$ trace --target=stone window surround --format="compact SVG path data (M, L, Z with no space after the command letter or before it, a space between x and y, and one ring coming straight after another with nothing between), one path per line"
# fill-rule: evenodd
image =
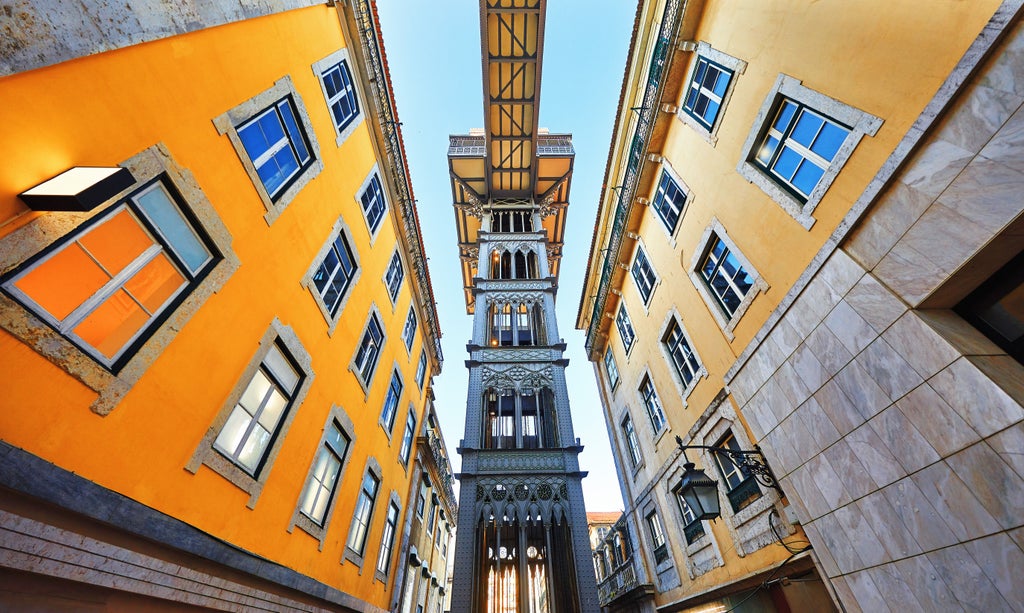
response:
M364 392L364 401L368 399L372 382L380 369L380 361L387 342L387 329L384 325L382 316L378 308L375 303L371 303L370 308L361 330L349 364L347 370L352 373ZM355 363L363 337L367 331L370 321L374 316L380 325L383 336L380 345L380 350L377 357L377 362L368 380L363 379Z
M388 258L388 263L381 278L385 288L385 292L389 298L392 308L392 313L396 312L402 289L405 284L406 279L409 269L404 259L400 246L396 242L395 250L391 258ZM391 267L391 263L394 259L395 255L397 255L401 273L401 277L393 299L391 296L387 278Z
M413 345L415 344L416 334L419 330L420 323L420 319L415 310L415 305L411 301L406 318L406 320L403 324L402 345L405 349L407 354L407 358L410 359L413 352ZM405 327L409 320L409 315L415 316L415 328L413 329L409 338L405 338L404 333L407 327Z
M254 508L264 486L292 422L310 388L315 375L311 365L311 357L293 330L275 317L259 342L256 352L241 374L185 468L195 475L203 464L249 494L248 508ZM216 450L214 443L242 395L259 369L262 362L276 341L280 341L288 355L296 364L303 377L289 404L260 468L256 475L252 475Z
M388 381L388 387L382 400L381 409L378 420L378 424L387 436L389 448L393 440L393 429L400 411L401 400L406 391L406 387L403 375L397 361L393 361L392 379L396 374L402 389L396 402L394 421L389 428L385 420L383 411L387 396L390 391L390 387L391 377ZM380 365L378 362L378 369Z
M145 342L115 375L102 365L5 294L0 294L0 327L99 395L89 408L98 415L105 416L113 410L210 296L220 290L241 263L232 249L232 236L190 171L179 166L163 143L158 143L118 164L130 170L137 182L108 202L120 200L142 185L161 175L174 187L198 224L221 254L221 259L211 267L202 281L169 312L164 322L153 328ZM105 205L88 212L77 213L67 212L39 214L26 224L0 240L0 274L9 272L38 254L52 247L91 218L106 211Z
M602 357L602 366L604 366L605 373L605 377L608 382L609 393L614 395L621 385L622 379L621 371L618 370L618 363L615 357L614 352L610 343L606 343L605 349L605 353ZM607 364L605 361L607 355L611 355L611 360L614 365L617 376L615 382L612 383L611 378L607 370Z
M383 472L379 463L373 456L368 456L364 469L359 477L360 488L366 473L372 473L378 482L376 495L367 522L366 532L362 555L349 548L347 544L347 536L341 563L350 562L361 569L367 556L369 543L372 543L371 535L374 518L381 506L381 491L383 484ZM358 495L353 509L353 514L349 529L350 533L356 520L355 513L358 508Z
M754 121L742 149L743 155L737 166L737 172L749 182L753 183L778 204L806 230L810 230L816 221L812 215L826 192L861 140L865 135L874 136L883 123L881 119L828 96L803 86L801 80L780 73L765 99ZM806 202L802 202L781 187L763 170L752 162L755 156L770 122L774 117L773 113L783 96L805 105L835 121L850 127L850 132L835 155Z
M390 198L387 192L387 185L380 171L378 163L375 163L354 195L354 200L360 212L369 236L369 243L372 248L384 225L386 219L390 210ZM384 209L382 213L382 217L375 230L371 227L365 211L361 197L368 188L375 175L381 186L384 203Z
M360 107L355 118L340 132L337 129L330 107L326 107L330 120L331 125L335 126L336 140L336 146L340 147L345 140L364 122L365 112L363 105L367 98L361 88L360 80L352 76L352 84ZM350 73L352 64L347 48L342 48L332 53L326 57L312 64L311 68L319 83L324 96L325 104L329 97L323 82L323 73L343 61L348 64Z
M695 287L707 305L708 309L729 341L735 340L734 329L753 301L759 293L767 291L769 285L738 248L723 226L716 217L712 217L692 255L687 271ZM712 233L716 235L729 248L731 253L754 280L752 286L742 299L735 312L729 317L725 314L700 273L701 262L707 254Z
M410 426L408 418L412 416L412 424L413 432L408 456L404 462L402 460L400 455L402 450L400 446L399 452L398 461L405 471L407 473L413 457L413 453L416 443L416 427L419 423L416 408L413 402L410 401L405 427L407 430ZM403 438L404 440L405 430L403 430Z
M266 210L264 218L268 226L272 224L305 186L322 171L324 165L314 130L306 108L289 75L285 75L269 88L213 119L214 125L220 135L226 135L234 148L244 169ZM240 139L236 127L247 121L286 96L290 96L296 111L296 117L305 133L312 158L309 166L294 177L290 186L280 193L275 202L268 193Z
M650 315L650 306L653 301L654 296L661 283L661 276L658 274L653 262L648 253L649 251L641 238L638 237L634 242L634 248L630 259L629 274L644 310L645 314ZM645 300L633 271L633 267L640 252L644 255L653 278L649 294Z
M718 142L717 134L723 120L723 116L733 94L738 77L745 72L747 65L746 61L736 58L714 48L708 43L704 41L699 41L685 79L678 103L676 115L680 121L691 128L714 148ZM709 130L688 114L684 107L685 101L689 93L698 57L702 57L710 61L725 67L733 72L732 76L722 99L713 127Z
M374 570L374 576L373 580L382 583L386 586L394 568L401 559L394 559L399 550L399 539L402 535L402 507L401 500L397 492L392 489L389 494L387 507L389 510L392 504L398 509L397 524L396 522L392 536L391 550L389 554L393 559L388 561L388 571L385 573L380 572L375 561ZM385 522L387 517L385 512ZM379 544L383 547L383 542Z
M426 387L427 371L429 367L425 347L422 347L420 353L420 357L417 363L417 374L419 373L420 365L422 364L423 373L422 378L416 377L416 383L421 395Z
M664 402L661 395L658 391L656 384L656 379L652 374L648 365L645 364L638 374L636 389L636 398L638 405L643 408L646 421L644 422L646 427L652 428L650 417L640 389L645 378L649 380L655 396L660 406L664 422L660 430L651 434L650 439L655 449L668 432L672 431L671 423L669 421ZM634 428L636 428L636 422L634 419Z
M308 289L312 297L328 324L328 336L332 337L349 298L362 273L358 251L353 247L354 243L352 234L343 217L339 216L325 242L314 258L309 268L299 283L304 289ZM355 272L350 280L344 296L341 299L338 305L336 314L331 315L330 310L324 302L313 282L313 277L332 248L335 239L339 234L343 235L348 242L355 267Z
M626 357L626 363L628 364L630 355L637 344L638 339L636 331L625 305L625 301L621 299L618 309L616 309L616 314L613 318L613 324L619 337L624 349L624 353ZM623 311L625 311L626 318L633 333L632 342L627 346L623 337L619 329L618 322L619 312Z
M642 506L640 516L645 524L644 529L638 531L645 544L644 549L651 554L651 560L655 562L652 566L655 570L655 574L659 575L675 565L673 547L663 521L661 512L653 491ZM650 528L648 518L653 514L661 526L664 537L667 556L664 561L657 563L654 552L656 548Z
M297 504L287 530L291 534L296 526L319 541L318 550L322 552L330 523L332 519L336 500L356 441L355 426L343 408L338 405L333 405L322 430L322 435L315 448L308 475L300 492L300 498L313 480L313 471L320 451L324 448L330 425L336 425L348 440L348 447L338 472L337 483L325 510L323 524L319 525L304 514Z
M708 377L708 370L697 352L691 337L683 323L684 322L673 304L667 313L659 330L658 342L659 348L672 374L672 379L676 386L684 409L688 408L688 397L699 383L701 379ZM693 381L687 386L682 379L663 340L673 319L677 323L684 338L690 347L699 365L699 369L694 375Z
M634 480L636 477L646 465L646 457L643 451L639 436L637 436L638 449L641 461L634 466L632 462L629 447L629 443L625 436L625 431L623 427L627 419L633 424L634 433L636 433L636 422L631 413L628 406L624 406L619 412L617 422L619 426L618 433L621 440L621 446L624 452L623 455L626 461L622 465L628 467Z
M665 158L661 163L661 172L669 175L684 195L685 199L674 230L670 231L666 226L659 214L654 209L654 202L660 182L661 175L657 174L658 180L652 183L652 188L648 196L648 201L646 205L657 219L658 225L666 235L673 250L677 248L677 237L686 213L690 208L695 196L691 189L681 177L669 160Z
M785 517L780 496L774 488L767 488L758 483L762 495L735 514L728 503L721 505L721 516L738 553L744 556L777 541L770 529L767 517L773 508L782 516ZM730 399L727 395L719 402L715 401L697 422L702 425L691 439L692 444L713 446L730 430L741 450L750 450L754 447L747 435L745 427L740 422ZM696 450L702 466L717 471L715 460L711 451L704 449ZM724 489L719 495L724 497Z
M683 537L686 557L685 562L690 579L694 579L708 572L716 567L725 565L718 542L707 521L701 521L705 533L687 545ZM684 470L678 465L667 474L667 478L663 480L666 488L666 496L673 498L675 511L673 517L678 520L681 527L685 525L677 494L671 491L672 484L678 484ZM697 557L708 548L711 550L707 552L713 562L709 565L698 565Z

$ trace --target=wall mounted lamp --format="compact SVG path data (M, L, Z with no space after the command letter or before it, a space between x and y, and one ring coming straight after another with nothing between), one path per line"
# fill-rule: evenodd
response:
M742 473L753 476L758 483L773 488L779 493L780 497L784 495L765 457L757 445L752 451L736 450L725 447L697 445L685 445L678 434L675 438L684 458L684 471L680 481L672 490L683 498L698 520L710 520L720 517L720 504L718 483L706 475L703 469L696 469L694 464L686 457L686 449L707 449L720 458L724 458Z
M89 211L112 198L135 182L134 178L126 168L118 167L84 167L76 166L19 194L19 198L30 208L37 211Z

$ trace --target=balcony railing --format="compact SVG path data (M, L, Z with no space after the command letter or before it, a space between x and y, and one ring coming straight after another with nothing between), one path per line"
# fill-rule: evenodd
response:
M574 155L571 136L565 135L563 136L538 136L537 155Z
M652 130L663 83L662 77L665 65L673 49L672 45L681 11L680 0L669 0L666 4L662 21L648 71L648 77L641 106L636 109L638 116L621 185L616 187L614 210L607 248L604 252L604 257L600 278L585 342L585 347L588 353L593 349L602 320L602 316L610 288L611 277L617 263L622 237L643 165L643 161Z
M485 153L485 140L483 136L452 135L450 139L448 154L450 156L482 157Z
M636 572L632 558L618 568L602 582L598 584L599 606L604 607L622 595L636 588L639 584Z
M450 464L444 452L440 438L435 435L431 432L428 432L428 443L435 463L438 469L444 489L445 493L453 504L456 500L453 488L453 478Z

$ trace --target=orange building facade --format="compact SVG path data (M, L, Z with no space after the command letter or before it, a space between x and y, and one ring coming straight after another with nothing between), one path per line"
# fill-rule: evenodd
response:
M10 156L0 170L0 363L5 374L0 403L0 602L46 608L100 606L116 609L381 610L394 608L406 572L414 477L424 471L416 440L430 440L431 380L441 367L440 333L374 5L365 1L330 3L276 0L255 9L244 2L135 12L126 2L96 3L71 26L60 23L58 4L37 3L12 17L19 27L5 49L0 90L5 126L0 139ZM106 177L73 198L35 195Z

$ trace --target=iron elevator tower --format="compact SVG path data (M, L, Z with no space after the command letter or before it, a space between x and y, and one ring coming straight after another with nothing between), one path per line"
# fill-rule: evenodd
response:
M565 375L564 342L560 339L554 309L574 156L571 134L553 134L537 127L546 0L480 0L485 128L451 136L448 156L467 310L474 318L470 352L465 434L459 449L462 459L459 515L452 600L452 613L596 613L599 609L588 534L578 458L581 447L573 432Z

